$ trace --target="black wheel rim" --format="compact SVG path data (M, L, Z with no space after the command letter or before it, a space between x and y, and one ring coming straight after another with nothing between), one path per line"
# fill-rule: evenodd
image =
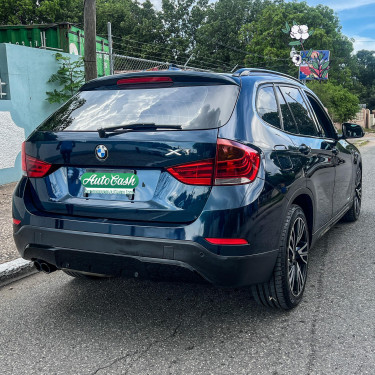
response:
M358 217L360 213L361 208L362 188L362 176L361 171L359 168L357 171L356 177L355 188L354 205L354 209L356 217Z
M300 296L303 291L306 280L307 273L308 253L308 235L306 225L304 221L301 217L297 217L292 225L289 236L288 247L288 273L289 287L292 294L296 297Z

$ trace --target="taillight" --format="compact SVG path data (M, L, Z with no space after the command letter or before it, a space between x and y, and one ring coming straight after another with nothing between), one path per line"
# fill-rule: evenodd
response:
M248 243L249 242L245 239L237 238L205 238L206 241L212 244L217 245L247 245Z
M22 166L23 174L28 177L39 178L43 177L47 175L51 172L52 172L52 164L47 163L43 161L37 159L33 157L26 154L25 149L25 142L23 142L22 147L22 151L21 155L22 161Z
M211 185L213 176L214 166L214 159L208 159L202 161L189 163L169 168L166 170L170 173L178 180L186 184L195 185Z
M255 180L259 169L260 161L260 154L255 150L237 142L219 138L217 141L216 159L210 159L188 163L168 168L167 171L180 181L186 184L195 185L231 185L246 184Z
M214 185L225 185L246 184L254 181L257 175L260 163L260 157L257 151L249 147L239 143L225 139L218 138L217 145L216 164Z
M160 83L173 83L173 80L169 77L136 77L134 78L130 78L120 79L117 81L117 85L129 85L139 84Z
M21 223L21 220L15 219L13 217L13 224L18 225Z

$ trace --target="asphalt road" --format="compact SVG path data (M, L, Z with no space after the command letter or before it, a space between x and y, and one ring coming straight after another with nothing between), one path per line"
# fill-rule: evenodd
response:
M362 215L359 221L353 224L338 224L320 240L311 253L308 283L303 302L292 312L270 310L257 306L251 298L248 290L225 290L202 284L158 282L131 280L114 280L89 281L73 279L61 272L56 272L50 275L38 274L9 285L0 290L0 374L252 374L375 374L375 260L373 255L375 246L375 146L362 147L364 159L364 195Z

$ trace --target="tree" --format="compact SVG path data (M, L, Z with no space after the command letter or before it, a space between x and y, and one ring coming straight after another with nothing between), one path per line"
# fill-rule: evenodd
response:
M72 61L70 57L64 56L60 53L56 53L55 57L59 64L59 68L56 73L49 78L48 83L57 83L61 88L58 90L54 89L53 91L46 92L47 96L48 103L62 103L66 101L72 97L78 90L84 82L83 58L79 58L77 61Z
M333 120L333 121L342 123L354 118L359 109L359 102L358 97L345 88L341 85L336 85L331 82L327 82L323 84L316 81L308 83L308 86L320 99L328 111Z
M115 52L132 56L153 59L158 59L165 46L162 35L163 31L163 25L156 13L151 2L147 0L141 4L131 0L97 0L97 33L103 36L107 36L107 21L112 22L113 46Z
M314 29L315 33L305 42L305 49L331 50L331 66L329 77L332 81L350 88L353 84L351 73L356 60L351 56L353 49L352 41L342 34L339 19L332 9L321 4L315 7L308 6L305 2L300 3L278 0L264 8L254 22L243 25L240 32L240 39L244 42L249 53L246 57L247 66L262 67L277 70L297 77L298 69L292 63L289 57L291 48L288 44L291 40L290 36L282 32L286 22L292 25L293 21L301 25L308 25L309 29Z
M357 52L356 57L358 68L357 74L356 76L359 82L362 86L362 90L360 90L359 94L361 103L365 103L369 109L375 109L375 51L362 50Z
M0 0L0 24L4 25L25 24L33 23L37 19L36 12L36 3L32 0Z
M208 4L208 0L162 0L162 9L158 15L163 24L163 29L162 33L165 44L164 55L167 60L181 64L185 64L191 56L194 61L197 56L192 56L196 41L196 33L201 25L202 21L206 15Z
M211 65L225 71L231 70L235 65L243 65L246 54L246 42L238 37L241 27L245 24L249 24L255 21L261 12L272 1L266 0L219 0L209 6L206 12L206 16L202 18L202 23L196 32L196 45L194 51L198 61L201 60L209 66Z
M25 25L30 24L64 22L82 22L83 3L82 0L10 0L0 0L0 24L5 25L14 25L21 24Z

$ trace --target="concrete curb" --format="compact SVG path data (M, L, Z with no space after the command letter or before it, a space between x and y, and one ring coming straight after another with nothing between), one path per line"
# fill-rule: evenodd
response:
M37 272L32 262L20 258L0 265L0 288L12 282Z

